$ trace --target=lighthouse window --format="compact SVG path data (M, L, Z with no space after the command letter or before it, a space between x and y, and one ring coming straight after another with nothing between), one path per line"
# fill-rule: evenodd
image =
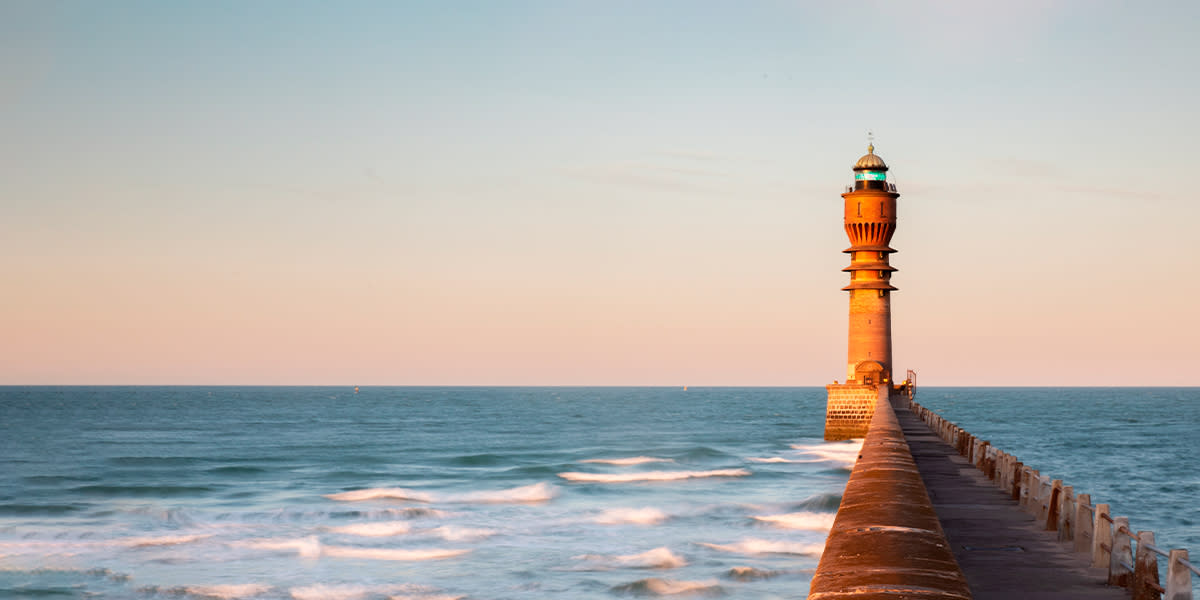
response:
M861 217L862 216L861 209L861 202L860 202L858 203L857 204L857 216Z
M880 216L884 218L885 214L884 202L880 202Z

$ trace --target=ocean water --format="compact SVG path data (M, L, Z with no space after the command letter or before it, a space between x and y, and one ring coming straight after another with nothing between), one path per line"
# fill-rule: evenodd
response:
M824 389L553 388L361 388L201 387L0 387L0 597L110 598L413 599L593 598L721 595L746 599L804 598L859 444L822 442Z
M43 598L468 599L669 597L804 598L859 444L822 442L823 388L361 388L203 387L0 387L0 598ZM1130 518L1134 528L1154 530L1161 545L1200 551L1200 471L1193 462L1200 444L1200 389L921 388L920 402Z

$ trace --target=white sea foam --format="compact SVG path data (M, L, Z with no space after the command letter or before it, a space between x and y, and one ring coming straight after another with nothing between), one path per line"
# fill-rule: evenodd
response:
M781 571L766 570L748 566L735 566L727 571L726 576L732 579L743 581L750 581L766 579L780 575Z
M799 450L818 459L833 462L852 467L856 463L858 455L861 451L863 439L840 442L834 442L814 444L794 444L790 446L794 449Z
M333 500L349 502L383 499L389 499L429 503L433 501L432 495L402 488L367 488L326 495L325 497Z
M534 484L501 490L472 492L461 494L441 496L402 488L371 488L325 495L331 500L350 502L383 499L390 499L428 503L436 502L490 504L499 503L536 503L548 501L557 496L558 490L552 485L543 482Z
M201 535L186 535L124 538L112 541L112 545L124 546L134 548L160 546L171 546L185 544L194 542L211 537L212 534L203 534Z
M416 594L412 596L396 596L400 597L429 598L425 594L437 593L435 589L424 586L410 584L394 585L380 585L372 586L353 584L336 585L316 584L314 585L292 588L288 591L294 600L359 600L365 598L384 595L403 594Z
M797 542L755 539L751 538L732 544L724 545L720 544L698 543L699 545L719 551L742 554L790 554L819 556L824 548L823 544L803 543Z
M207 598L232 599L246 598L261 595L269 592L274 588L268 584L245 584L208 585L188 586L181 589L185 594Z
M607 483L621 483L651 481L672 481L696 478L721 477L740 477L752 475L749 470L739 468L737 469L722 469L706 471L655 471L634 473L608 474L569 472L559 473L558 476L569 481L578 482Z
M746 460L750 462L761 463L786 463L809 462L807 461L798 461L780 457L748 457Z
M430 595L420 594L418 595L408 594L402 595L390 595L388 600L461 600L467 597L464 595L456 595L436 594Z
M442 526L420 531L418 532L423 533L427 532L435 535L447 541L469 541L483 539L496 534L496 530L481 528L475 528L452 526Z
M604 555L590 554L574 556L573 559L587 561L605 569L610 568L668 569L682 567L688 564L686 560L674 553L667 547L660 547L642 553L629 555Z
M316 535L304 538L292 539L279 539L251 540L237 544L255 549L295 551L299 556L306 558L328 557L347 558L361 558L382 560L413 561L435 560L456 557L471 551L467 549L422 549L418 550L383 548L372 548L326 545L321 544Z
M294 551L303 558L315 558L320 556L322 552L321 544L315 535L303 538L283 539L269 539L249 540L237 543L236 545L265 550L287 550Z
M410 522L400 521L394 521L390 522L376 522L360 523L331 528L332 532L365 537L387 537L406 534L410 532L412 528Z
M636 465L650 463L674 463L674 459L643 456L612 459L588 459L580 461L582 463L591 463L606 464L624 466Z
M379 560L408 561L416 561L437 560L451 558L469 553L470 549L423 549L419 550L380 548L370 548L335 546L323 546L320 553L324 556L346 558L361 558Z
M652 525L665 521L668 517L667 513L655 508L648 507L639 509L629 508L607 509L593 519L594 523L609 525L629 524Z
M381 518L385 517L410 519L425 518L444 518L452 515L452 513L436 509L421 507L409 507L405 508L390 508L364 511L363 514L373 518Z
M548 501L558 496L558 489L553 485L543 482L534 484L501 490L475 492L447 497L446 502L491 504L508 503L539 503Z
M755 520L786 529L791 529L821 531L827 531L831 528L837 513L800 512L775 515L752 516Z
M649 578L618 586L612 589L619 592L643 595L708 594L720 594L722 589L716 580L692 581L685 581L655 578Z

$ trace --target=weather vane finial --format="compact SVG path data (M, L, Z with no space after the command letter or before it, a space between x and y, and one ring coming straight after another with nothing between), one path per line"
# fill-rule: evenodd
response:
M874 147L873 142L874 137L873 132L869 130L868 133L868 142L869 140L868 153L873 154Z

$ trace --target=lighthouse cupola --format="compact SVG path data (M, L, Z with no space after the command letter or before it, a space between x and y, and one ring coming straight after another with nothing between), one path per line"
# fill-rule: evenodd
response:
M887 190L887 183L886 183L888 167L882 158L874 154L874 147L872 143L868 147L868 153L860 158L855 164L853 168L855 180L854 190L872 189Z

